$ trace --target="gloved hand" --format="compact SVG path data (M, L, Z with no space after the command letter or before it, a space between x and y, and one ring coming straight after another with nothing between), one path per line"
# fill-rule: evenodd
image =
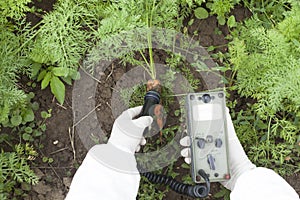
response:
M115 121L112 130L111 135L108 141L108 143L109 143L122 150L133 154L134 152L139 150L140 149L140 145L144 145L146 142L145 138L143 136L143 132L146 127L150 126L153 120L152 117L148 116L139 117L138 119L132 119L136 116L141 112L142 106L138 106L140 107L131 108L123 112Z
M229 109L225 109L227 110L226 115L227 126L228 130L229 154L229 162L231 179L227 181L221 183L223 186L232 191L238 178L245 172L253 169L257 167L249 160L247 156L236 135L230 114L229 113ZM185 158L185 162L189 164L191 163L191 155L190 148L185 148L181 151L181 155ZM190 139L188 135L180 140L180 144L185 147L189 147L190 145Z

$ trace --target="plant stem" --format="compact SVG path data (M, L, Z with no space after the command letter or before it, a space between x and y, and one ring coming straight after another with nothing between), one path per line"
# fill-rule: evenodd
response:
M149 57L150 61L149 66L151 74L150 75L152 79L155 79L156 77L155 68L153 56L152 43L151 33L149 30L148 35L148 39L149 53Z
M268 125L267 136L267 146L268 144L267 153L267 157L269 160L269 156L270 148L269 150L270 144L270 134L271 130L269 129L271 129L271 125L272 117L270 117Z
M152 24L153 14L155 6L156 0L154 0L152 6L150 13L150 20L147 15L147 24L148 28L149 28L147 33L147 37L149 52L149 56L150 62L148 66L149 66L150 71L150 75L152 79L155 79L156 77L156 73L154 61L153 57L152 40L152 28L151 30ZM149 11L148 9L146 10ZM148 8L148 6L146 7Z
M151 77L151 78L156 79L152 77L152 73L149 71L150 68L151 70L150 65L146 58L141 50L139 50L140 53L142 57L146 64L147 64L148 68L144 66L142 66L145 70Z

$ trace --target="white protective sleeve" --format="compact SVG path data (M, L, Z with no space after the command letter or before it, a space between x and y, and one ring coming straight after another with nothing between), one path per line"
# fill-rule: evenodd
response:
M136 168L136 163L134 154L124 154L124 151L120 151L112 145L108 143L108 144L94 146L88 153L83 162L77 171L72 181L69 192L65 200L135 200L138 192L140 176Z
M299 196L293 188L280 176L272 170L266 168L258 167L248 171L242 174L237 180L233 190L230 195L230 200L269 200L267 199L274 200L299 200Z

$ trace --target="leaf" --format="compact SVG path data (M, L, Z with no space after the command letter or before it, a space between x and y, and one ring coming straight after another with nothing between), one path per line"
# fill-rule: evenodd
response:
M236 21L234 15L232 15L228 18L227 23L228 27L231 28L236 27L237 23L236 25Z
M209 52L215 50L215 46L210 46L207 48L207 52L208 50Z
M48 162L48 157L45 157L45 155L42 159L42 160L44 163Z
M42 65L43 64L39 63L34 62L31 67L31 77L33 77L33 78L37 76L39 71L40 71L40 70L42 66Z
M74 80L79 80L80 78L80 73L78 71L74 71L74 72L70 74L71 78Z
M50 114L49 113L45 111L41 111L41 117L44 119L50 118L49 117Z
M38 102L34 102L31 104L31 108L35 111L37 111L39 108L39 103Z
M23 140L28 141L30 141L32 138L30 134L26 133L22 134L22 136Z
M180 166L184 169L190 169L190 165L186 164L188 163L184 163Z
M72 81L71 77L61 77L62 80L69 85L72 85Z
M42 131L34 130L33 133L34 136L37 137L42 135L44 133Z
M19 126L22 122L22 117L19 115L14 115L16 116L12 116L11 120L10 120L13 126Z
M54 67L52 70L53 74L56 76L60 76L67 77L69 72L68 68L62 67Z
M194 22L194 19L191 19L188 23L189 26L192 26Z
M52 158L48 158L48 163L53 163L54 159Z
M174 113L174 114L177 118L181 113L181 111L179 110L175 110Z
M46 88L49 84L52 74L51 72L48 72L43 79L42 83L41 84L41 88L42 90Z
M196 18L200 19L204 19L208 18L209 14L205 8L199 7L194 10L194 15L195 13Z
M268 137L267 133L265 134L260 138L260 142L262 142L266 141Z
M34 119L34 113L32 109L27 109L23 116L23 120L26 122L32 122Z
M42 130L40 131L46 131L46 127L47 129L46 124L42 124L39 128Z
M223 16L217 16L218 21L220 25L225 25L226 21L225 22L225 17Z
M23 130L27 133L32 133L32 131L33 131L31 127L27 127Z
M46 74L48 72L46 70L42 70L38 76L37 80L38 82L42 80Z
M228 84L229 83L226 77L225 76L221 76L221 83Z
M27 95L27 96L29 100L35 97L35 94L33 92L29 92Z
M51 91L54 95L60 104L63 104L65 96L65 87L64 83L58 78L59 77L53 76L50 82L50 85Z

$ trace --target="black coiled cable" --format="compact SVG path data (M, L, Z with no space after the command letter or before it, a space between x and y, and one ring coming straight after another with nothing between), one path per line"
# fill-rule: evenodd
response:
M187 195L194 198L202 198L206 197L209 193L210 189L210 184L209 180L207 176L203 170L203 173L199 173L204 179L206 182L206 186L204 185L194 185L186 184L179 182L171 177L159 174L155 174L151 172L145 172L141 173L141 175L147 178L151 183L158 184L162 184L170 186L171 189L177 193Z

